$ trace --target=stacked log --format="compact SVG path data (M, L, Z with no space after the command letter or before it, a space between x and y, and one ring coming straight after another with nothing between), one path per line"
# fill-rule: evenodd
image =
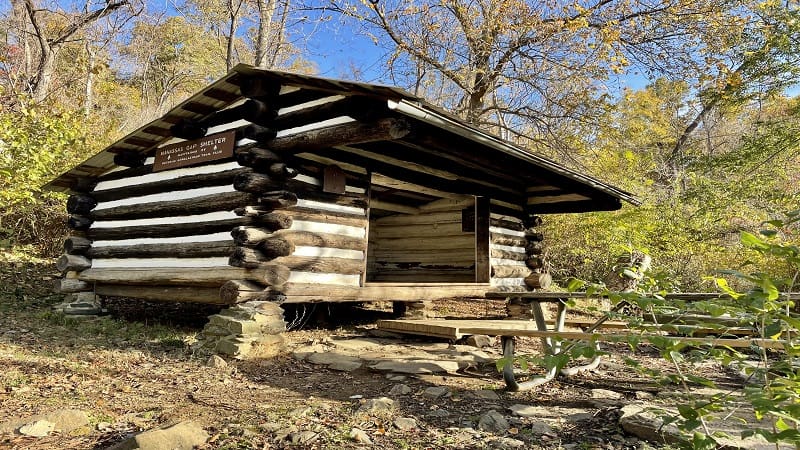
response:
M71 295L92 291L94 287L90 283L77 279L77 273L92 267L92 260L88 254L92 241L86 237L85 231L90 227L92 220L88 217L96 206L98 202L90 193L94 186L93 182L83 182L76 185L78 191L67 199L67 211L70 215L68 222L70 233L64 243L64 254L57 259L56 267L65 277L55 280L53 286L54 292Z
M527 242L522 221L516 215L522 215L522 211L516 211L511 216L511 211L500 209L493 201L490 205L491 212L490 217L490 248L491 282L492 288L497 291L520 292L528 290L524 280L532 273L530 268L525 263ZM506 214L499 214L496 210L501 210Z
M248 170L229 158L215 160L201 165L154 172L154 158L123 150L116 155L115 162L121 167L91 180L81 180L82 191L69 199L68 206L72 234L65 243L65 255L58 260L58 268L75 271L75 280L103 295L125 296L154 300L220 303L219 289L227 280L236 279L265 284L285 282L289 272L283 268L266 265L248 269L228 266L228 259L236 247L230 236L231 228L250 226L272 231L291 226L291 217L285 214L266 214L255 217L237 216L232 210L258 201L258 195L236 190L232 187L237 176ZM184 120L171 128L174 136L189 139L204 137L214 127L213 133L234 129L238 139L273 140L277 133L270 125L276 114L261 101L248 101L238 106L216 112L199 121ZM276 165L267 172L277 179L292 174L285 166ZM75 282L59 282L62 289L76 289ZM251 145L248 141L236 140L241 148Z
M532 289L546 289L552 284L552 278L547 269L544 258L543 235L537 228L542 225L542 220L540 216L532 215L525 218L523 224L526 228L524 232L526 257L525 263L533 272L525 278L525 282L528 287Z
M235 190L253 195L255 199L251 204L241 206L234 211L241 219L257 220L276 215L291 217L289 226L279 228L248 225L235 227L231 233L235 247L228 261L230 266L248 269L257 269L265 266L280 267L287 276L275 283L264 283L234 279L223 285L220 291L221 299L226 303L273 300L280 296L284 284L290 282L304 284L358 285L364 269L363 254L366 247L366 207L365 189L349 187L349 192L334 194L321 192L322 181L317 176L322 170L317 166L317 174L295 166L300 163L292 155L282 151L278 152L256 145L238 151L236 157L238 163L247 168L233 180Z

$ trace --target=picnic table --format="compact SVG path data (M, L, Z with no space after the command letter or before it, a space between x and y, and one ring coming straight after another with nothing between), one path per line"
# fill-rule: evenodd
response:
M507 362L503 368L503 376L507 389L513 391L526 390L550 381L560 373L554 368L547 370L543 376L536 376L525 382L517 381L513 363L517 337L537 337L542 339L543 351L548 355L554 355L567 350L574 344L568 341L588 341L597 346L602 341L621 341L630 337L631 333L597 333L620 305L585 326L582 332L566 331L565 326L569 299L601 298L603 296L581 292L529 292L521 293L499 292L487 292L486 299L515 299L530 302L533 320L485 320L481 319L465 320L383 320L378 322L378 329L457 340L465 336L480 334L501 337L503 356ZM735 338L670 336L665 339L678 339L682 342L693 346L714 345L735 348L746 348L752 345L781 350L787 342L781 340L752 338L752 330L735 328L736 332L727 334L740 336ZM689 302L723 298L719 293L678 293L665 295L665 300L680 300ZM586 364L561 370L561 374L567 376L596 368L600 362L600 357L595 357ZM557 303L556 317L548 323L542 309L543 303ZM800 294L782 294L794 299L800 299Z

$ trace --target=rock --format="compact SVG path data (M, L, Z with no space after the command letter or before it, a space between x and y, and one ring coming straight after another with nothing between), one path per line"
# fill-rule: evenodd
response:
M572 421L584 420L593 416L584 409L579 408L551 407L545 407L520 404L514 404L508 408L515 416L554 420L561 420L565 419Z
M12 433L19 430L22 426L31 424L37 421L43 420L54 424L54 429L50 431L57 431L67 434L72 433L82 427L86 427L86 431L90 433L89 424L89 417L87 412L81 410L71 409L61 409L45 414L11 420L6 422L0 423L0 433Z
M622 399L624 396L620 393L614 391L602 389L592 389L591 394L593 399L609 399L613 400Z
M517 449L525 447L525 442L517 439L505 437L498 437L500 438L495 438L488 441L490 448L497 449Z
M467 345L475 347L480 348L488 347L493 345L493 340L489 336L483 335L470 335L464 341Z
M381 344L379 341L371 339L355 338L350 339L333 339L332 344L338 349L353 352L357 354L369 350L374 350L380 348Z
M472 393L472 396L475 398L484 400L495 401L500 400L500 396L496 392L492 390L479 390Z
M412 389L408 386L404 384L397 384L392 387L392 388L389 393L390 395L397 396L406 395L412 392Z
M455 373L461 368L457 361L418 360L410 360L408 361L398 360L392 361L380 361L370 364L369 368L374 370L408 374L421 374L444 373Z
M422 394L425 397L431 399L437 399L441 397L448 396L450 395L448 388L440 386L434 386L425 389Z
M418 427L415 419L402 417L397 419L393 422L394 426L400 430L405 431L411 430Z
M224 359L217 355L214 355L210 356L206 363L207 368L208 367L217 368L223 368L227 367L227 363Z
M619 405L624 398L622 394L614 391L602 389L591 389L592 400L591 402L594 407L600 408Z
M55 428L55 424L49 421L41 419L25 425L19 428L19 433L26 436L37 437L44 437L50 434Z
M299 432L295 432L288 435L286 439L288 442L294 445L299 445L308 444L315 441L319 436L319 434L312 431L303 431Z
M45 415L45 419L54 423L56 430L62 433L71 433L82 427L88 427L90 422L88 413L85 411L73 409L65 409L61 410L58 410Z
M313 354L319 353L323 353L327 350L323 345L319 344L313 344L315 345L304 346L297 349L292 353L293 357L298 360L304 360L308 357Z
M655 413L640 405L627 405L621 408L622 414L619 420L620 426L628 433L648 441L660 443L668 443L673 444L681 442L679 430L673 424L664 425L663 420L656 415Z
M369 414L382 413L390 411L394 408L394 400L386 397L381 397L374 399L369 399L362 405L361 405L357 411L359 413L367 413Z
M553 435L554 431L552 427L548 424L544 422L537 421L530 424L530 432L535 435Z
M304 406L296 408L288 413L289 417L294 419L304 417L310 413L312 412L312 408L307 406Z
M205 432L201 426L191 421L184 421L168 427L146 431L133 436L108 449L111 450L190 450L196 446L201 446L209 439L209 435Z
M491 410L480 418L477 427L477 429L493 433L505 433L509 427L509 423L502 414L495 410Z
M400 382L404 381L408 378L406 375L402 375L398 374L389 373L386 375L386 379L390 381L395 381Z
M427 415L427 416L436 418L440 418L449 417L450 415L449 411L448 411L444 409L437 409L430 411Z
M644 391L636 391L635 394L635 398L638 400L648 400L653 398L654 396L652 393Z
M349 437L356 442L368 445L372 445L372 441L366 432L357 428L352 428L349 434Z
M292 425L286 428L282 428L275 431L275 442L281 442L287 440L290 435L298 431L297 427Z
M330 369L339 371L350 372L360 368L363 364L362 360L356 357L334 353L313 353L307 356L306 360L314 364L325 365Z

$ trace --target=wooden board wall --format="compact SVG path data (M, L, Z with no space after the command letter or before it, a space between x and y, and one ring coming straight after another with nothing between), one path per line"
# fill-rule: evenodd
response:
M422 212L418 214L400 214L374 219L370 224L369 266L366 281L397 282L475 282L475 232L462 232L462 210L465 205L457 205L449 209L441 209L434 212ZM468 209L474 205L467 205Z

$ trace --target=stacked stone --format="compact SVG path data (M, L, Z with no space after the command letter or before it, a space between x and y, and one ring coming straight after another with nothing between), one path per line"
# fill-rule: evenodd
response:
M249 356L279 353L284 347L284 339L282 334L286 329L286 323L283 318L283 309L273 302L254 301L240 304L222 311L218 314L210 316L209 321L204 328L198 335L198 341L195 345L195 349L202 352L222 354L238 358L243 358Z

